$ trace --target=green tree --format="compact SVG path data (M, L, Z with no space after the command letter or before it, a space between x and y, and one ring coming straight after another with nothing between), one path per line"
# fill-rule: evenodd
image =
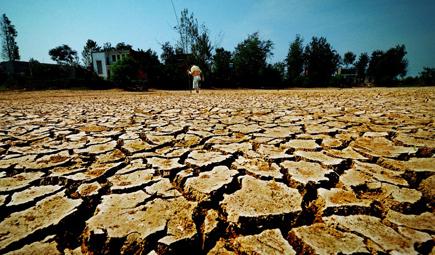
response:
M188 9L182 9L180 19L177 26L175 26L175 30L179 33L180 37L176 44L177 47L181 49L184 54L187 54L192 52L193 45L195 44L198 37L200 33L199 31L198 22L194 17L193 13L189 13Z
M361 53L359 56L358 60L356 61L355 65L357 76L358 81L359 83L363 83L366 77L367 69L368 64L370 59L367 53Z
M155 86L160 83L161 71L161 62L160 62L156 52L155 52L150 49L146 50L147 51L142 50L134 51L131 54L136 61L138 71L137 72L137 78L140 80L144 80L151 86Z
M267 66L267 60L272 54L273 45L272 41L268 40L261 40L257 31L255 33L248 35L247 39L237 45L233 57L233 61L236 75L239 82L244 86L257 86L261 85L264 81L264 73Z
M194 44L192 46L192 55L194 63L201 67L204 75L207 77L209 76L211 72L212 52L213 48L214 48L211 43L209 37L208 29L204 26L203 25L200 33L196 39Z
M94 41L90 39L88 39L83 49L82 54L82 60L85 66L88 67L92 65L92 52L98 51L101 49L100 46L98 46L97 42Z
M286 64L283 62L276 62L278 63L271 64L267 64L264 74L264 78L265 84L264 82L263 86L271 88L280 88L284 85L284 81L286 76Z
M162 84L165 88L172 89L185 89L189 88L190 84L189 78L187 72L187 70L189 67L187 62L189 62L188 55L184 54L182 49L178 48L174 48L168 41L162 45L162 52L160 57L163 63L163 69L161 78Z
M407 67L408 63L405 57L407 53L404 45L398 45L392 48L385 52L378 50L374 51L372 54L367 71L369 76L374 83L378 85L394 85L397 81L398 76L403 77L407 74Z
M57 62L59 64L73 65L78 63L77 51L71 49L68 45L64 44L62 45L57 47L50 50L49 51L49 56L50 54L52 60Z
M150 49L146 50L148 51L140 50L131 53L131 55L126 58L116 61L111 67L111 80L120 86L121 88L129 90L143 90L151 85L153 86L157 84L160 77L161 64L156 53Z
M318 85L322 84L324 85L329 83L333 74L336 72L340 59L339 55L336 52L324 37L313 37L311 41L305 48L305 52L304 54L306 62L306 68L308 80L311 85Z
M121 43L117 43L115 47L116 50L132 50L132 45L127 44L123 42L119 42Z
M301 75L303 71L304 63L304 58L303 39L299 36L301 35L296 35L296 38L290 45L288 54L286 58L287 72L287 78L291 85L292 84L297 84L301 79Z
M105 42L107 43L104 43L102 47L104 51L108 51L114 49L114 46L113 48L110 42Z
M422 83L422 84L427 85L435 85L435 68L424 67L422 72L420 72L420 79Z
M138 62L133 58L129 56L129 57L121 59L121 60L115 62L110 68L111 74L110 79L115 82L122 88L126 88L130 86L133 82L133 81L137 79L138 69Z
M207 78L211 72L211 66L213 46L210 40L209 31L204 24L200 26L198 24L198 20L195 18L193 13L189 13L188 9L184 9L181 13L180 19L177 26L175 26L175 30L179 33L180 37L176 44L177 48L181 49L183 53L187 55L191 54L191 56L185 58L185 60L197 65L201 68ZM188 66L189 62L185 64Z
M1 19L0 21L0 25L2 40L2 58L8 61L11 61L20 60L19 49L15 40L17 36L17 32L14 26L6 15L7 14L3 14Z
M216 47L214 56L212 58L212 69L213 81L215 85L221 87L230 85L230 84L232 80L233 72L232 74L231 61L232 55L230 51L228 51L223 48L217 48Z
M346 66L346 68L350 68L348 67L353 64L356 58L356 56L353 52L349 51L344 54L343 61Z

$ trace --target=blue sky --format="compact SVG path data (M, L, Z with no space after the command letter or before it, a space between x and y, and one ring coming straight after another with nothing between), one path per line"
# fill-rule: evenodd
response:
M364 52L370 53L377 49L385 50L398 44L405 44L408 52L409 68L408 75L416 75L421 71L423 66L435 67L435 0L427 0L271 0L172 0L178 13L184 8L188 8L198 20L209 28L213 42L218 46L233 51L235 46L251 33L258 31L263 39L271 39L274 43L274 55L269 61L273 63L285 59L290 42L294 40L296 34L300 34L307 44L313 36L324 36L341 55L350 50L357 54ZM105 42L117 43L123 41L130 44L135 48L152 49L160 55L160 45L168 40L174 45L179 36L172 28L177 24L170 0L126 0L122 1L108 0L0 0L0 11L8 16L18 31L17 41L22 59L27 60L32 57L42 62L51 62L48 53L49 49L62 44L67 44L80 53L87 39L93 39L101 45Z

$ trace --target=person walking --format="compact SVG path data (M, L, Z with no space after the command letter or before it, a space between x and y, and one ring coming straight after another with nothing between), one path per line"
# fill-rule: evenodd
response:
M198 66L194 65L192 65L190 69L189 71L188 69L188 74L192 76L193 78L193 82L192 86L194 90L195 89L198 94L199 92L199 84L203 79L202 71L201 70Z

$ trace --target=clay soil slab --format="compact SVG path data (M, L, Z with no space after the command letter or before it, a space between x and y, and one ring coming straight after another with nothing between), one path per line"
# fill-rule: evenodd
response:
M315 140L305 139L293 139L295 140L291 140L281 145L280 146L284 148L291 148L297 150L302 150L311 151L316 150L321 148L316 142Z
M10 177L6 177L0 178L0 192L7 192L23 188L27 186L33 181L37 180L43 176L45 174L42 172L25 172Z
M331 226L321 223L316 223L309 226L304 226L292 229L289 233L289 241L294 247L298 247L300 251L310 254L320 254L324 255L331 254L348 254L361 252L362 253L369 253L364 243L364 239L352 233L341 231Z
M435 230L435 226L434 224L435 220L435 216L433 213L427 212L417 215L412 215L404 214L397 212L393 210L389 210L386 216L386 219L398 225L404 226L415 229L425 231L434 232Z
M135 242L131 242L131 246L138 242L140 243L149 241L154 236L164 236L158 240L165 246L170 247L176 243L182 241L190 242L194 237L196 233L196 229L192 217L193 211L196 205L195 203L189 202L181 196L169 199L155 199L147 203L143 203L151 196L142 191L139 191L126 194L116 194L104 196L100 205L98 205L96 214L87 221L87 226L85 235L87 242L93 242L99 240L102 233L104 238L103 242L108 245L104 248L109 249L111 243L119 239L126 239L130 234L134 234ZM126 243L122 248L127 250L132 248ZM122 250L117 252L123 252Z
M14 255L31 254L38 255L36 254L55 255L59 255L64 254L57 249L58 243L54 240L54 236L49 236L43 240L26 245L20 249L6 253L8 255Z
M230 170L225 166L218 166L209 171L200 173L197 177L190 178L186 181L184 186L184 190L189 196L193 198L197 201L206 201L211 199L215 193L219 192L220 189L224 188L232 182L233 178L238 172L234 170Z
M190 153L186 161L188 164L199 167L205 167L213 164L222 163L231 157L231 155L225 155L218 152L200 150L202 151L194 151Z
M297 151L293 153L295 156L300 157L309 161L317 162L324 166L328 167L332 167L340 165L343 161L343 159L342 159L331 157L321 152L300 151Z
M396 146L389 140L383 137L361 137L356 140L353 144L355 150L361 153L365 156L376 157L385 157L396 158L403 154L409 154L416 153L417 149L412 147Z
M138 189L145 186L149 183L153 181L157 181L160 177L154 175L154 171L150 169L146 170L141 170L125 174L120 175L116 174L113 176L106 179L112 184L111 188L112 192L117 193L126 192L132 189Z
M0 237L1 235L0 245L3 249L16 242L36 232L36 231L45 229L49 227L58 225L60 221L71 215L76 211L78 206L83 202L80 199L74 200L67 198L64 192L62 192L46 198L37 203L35 206L20 212L13 213L0 223Z
M9 206L15 206L27 203L33 201L38 198L41 197L54 193L58 191L63 187L58 185L51 186L34 186L24 190L20 192L15 192L12 196L11 201L6 205Z
M318 163L309 162L301 161L296 162L292 161L285 161L281 163L280 162L280 166L284 168L284 169L288 174L288 178L290 182L296 181L297 183L301 183L304 185L311 181L317 183L330 181L325 175L334 172L331 170L323 167Z
M291 214L295 216L301 212L301 207L302 197L296 189L292 189L281 183L273 181L263 181L255 179L254 177L247 176L242 178L242 185L241 189L230 195L224 195L224 198L220 205L224 211L228 214L228 222L239 225L247 221L267 221L277 216L279 217Z
M233 162L232 167L236 169L246 171L250 175L255 176L261 179L264 178L268 179L273 178L278 179L282 179L283 175L280 170L279 166L275 163L271 163L261 158L249 158L239 157Z
M272 229L270 230L266 230L256 235L252 235L242 236L238 237L231 241L234 248L233 249L243 254L273 254L277 255L282 254L286 254L291 255L296 253L290 245L283 237L279 229Z
M401 235L393 229L383 224L380 219L372 216L360 215L353 215L349 216L335 216L322 218L326 224L335 225L341 229L349 232L356 233L370 239L380 247L376 250L383 252L387 251L401 253L412 254L416 254L416 253L413 247L414 242L411 240Z

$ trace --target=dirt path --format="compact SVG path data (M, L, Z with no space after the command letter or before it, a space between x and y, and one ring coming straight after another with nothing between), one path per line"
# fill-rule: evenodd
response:
M397 89L342 89L267 91L202 91L199 95L187 92L156 91L145 93L130 93L118 91L61 91L0 93L0 254L80 254L85 253L164 254L289 254L380 253L425 254L434 253L435 217L434 211L435 169L435 88L403 88Z

